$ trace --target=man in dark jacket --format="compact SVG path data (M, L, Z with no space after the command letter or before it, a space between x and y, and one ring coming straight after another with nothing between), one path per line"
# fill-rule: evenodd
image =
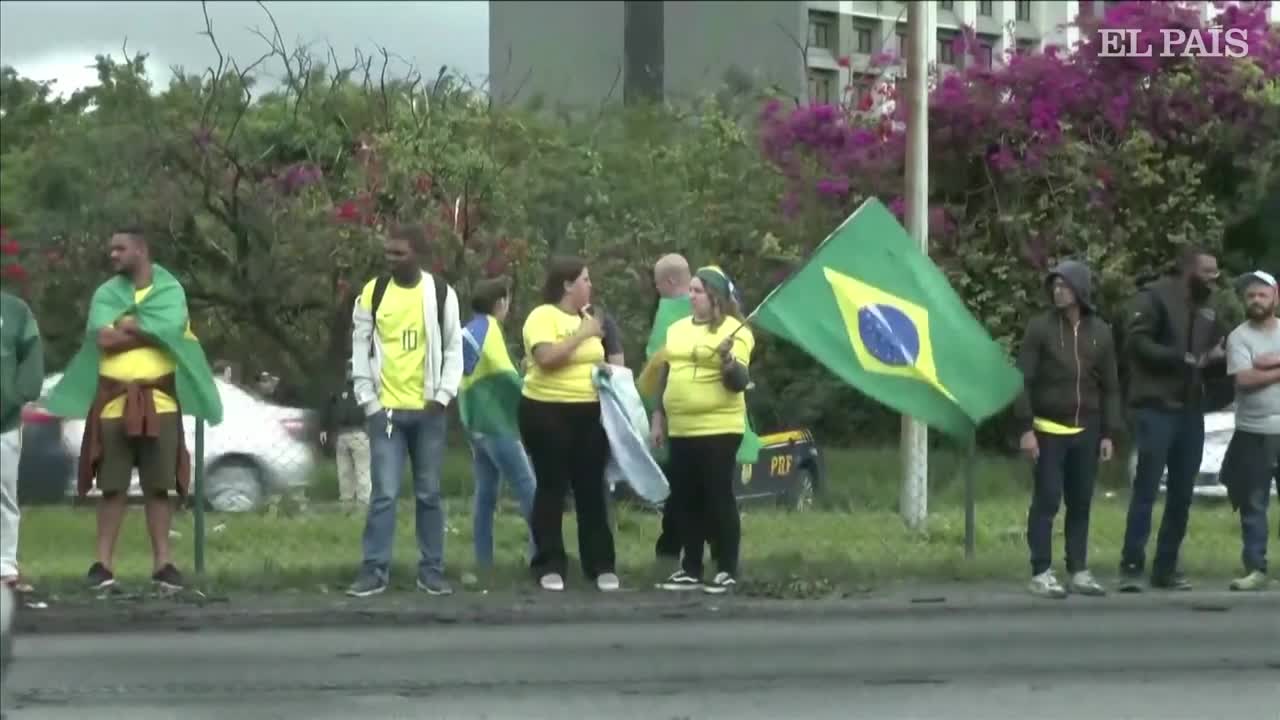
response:
M1120 394L1114 341L1109 325L1097 316L1091 300L1091 271L1085 264L1068 260L1053 268L1046 281L1054 308L1034 318L1027 327L1020 350L1018 365L1025 378L1025 389L1015 405L1022 432L1021 449L1034 461L1034 492L1028 516L1027 537L1031 559L1030 591L1040 597L1063 598L1070 592L1096 597L1106 593L1088 570L1087 557L1090 511L1099 460L1108 461L1113 453L1112 434L1121 427ZM1054 519L1065 496L1066 511L1065 528L1068 584L1065 589L1052 571L1052 538Z
M1192 586L1178 570L1178 553L1187 528L1195 481L1201 464L1204 441L1204 413L1219 404L1206 394L1206 376L1225 376L1225 329L1208 305L1219 271L1216 257L1204 249L1192 248L1182 254L1178 274L1152 283L1139 294L1128 313L1126 333L1130 367L1129 403L1133 411L1138 462L1134 475L1121 562L1121 592L1140 592L1153 509L1163 474L1168 467L1166 502L1151 570L1151 585L1156 588L1187 590Z
M323 446L332 443L336 459L340 501L349 510L367 508L371 493L370 443L365 428L365 413L356 400L353 388L351 367L349 362L341 389L331 394L322 414L320 439Z

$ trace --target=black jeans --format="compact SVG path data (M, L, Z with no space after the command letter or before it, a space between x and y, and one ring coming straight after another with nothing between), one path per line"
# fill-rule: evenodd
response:
M661 508L661 519L660 534L655 545L655 553L658 558L665 559L678 560L681 554L683 546L683 539L677 520L678 513L675 509L675 501L670 497L663 504ZM716 538L708 537L708 544L711 558L713 563L717 562L718 550ZM672 473L669 460L661 468L665 477L670 480Z
M658 558L664 558L679 559L682 547L682 541L680 532L676 522L675 504L672 498L668 497L661 507L661 523L660 534L655 545L655 553ZM661 468L665 477L670 481L672 474L669 459Z
M1091 506L1098 468L1101 439L1097 428L1089 428L1075 435L1056 435L1038 432L1039 456L1034 469L1034 489L1028 517L1027 534L1032 574L1037 575L1050 569L1052 562L1052 539L1054 520L1065 498L1066 510L1064 524L1066 569L1069 574L1086 570Z
M1152 576L1166 577L1176 572L1181 542L1185 539L1196 479L1199 473L1205 439L1203 414L1198 411L1171 411L1141 407L1135 411L1135 439L1138 457L1128 511L1121 565L1121 573L1130 577L1141 574L1145 565L1145 550L1150 535L1153 509L1159 492L1160 481L1167 466L1166 498L1152 569Z
M562 534L562 524L568 490L572 488L577 519L579 551L585 576L593 580L601 574L615 572L614 538L609 524L606 494L605 469L609 455L608 441L600 417L599 403L553 403L521 398L518 419L522 440L530 455L536 478L531 524L537 550L531 565L536 574L558 573L563 576L567 569L567 557Z
M1242 543L1242 563L1246 572L1267 572L1268 521L1267 516L1271 488L1274 480L1280 487L1280 435L1267 435L1236 430L1233 434L1221 471L1224 483L1228 485L1233 501L1237 502L1240 515Z
M682 569L691 576L701 579L703 572L703 550L708 541L716 548L715 561L719 571L737 576L741 535L740 519L733 487L737 451L742 439L742 434L723 434L710 436L669 438L671 498L667 501L672 504L683 545Z

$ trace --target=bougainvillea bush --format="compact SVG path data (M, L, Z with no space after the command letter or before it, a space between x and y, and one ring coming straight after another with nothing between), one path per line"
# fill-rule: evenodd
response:
M997 336L1012 347L1028 314L1040 303L1042 271L1055 259L1069 255L1088 259L1100 274L1103 305L1111 309L1141 281L1167 267L1182 244L1197 243L1221 250L1225 240L1255 259L1280 245L1280 228L1253 220L1280 189L1280 31L1266 23L1267 3L1221 4L1214 18L1205 23L1198 8L1178 3L1128 2L1112 4L1103 18L1078 18L1081 40L1072 48L1049 47L1039 53L1011 55L993 69L978 67L970 54L966 68L933 76L929 100L930 250L975 312ZM810 105L789 109L773 100L763 110L762 143L765 156L788 180L784 212L825 215L832 224L870 196L878 196L902 216L906 107L888 92L888 106L872 107L863 99L835 105ZM1247 57L1161 57L1164 28L1203 29L1209 26L1243 29L1249 48ZM1152 57L1107 57L1099 55L1098 28L1136 29L1138 48L1156 47Z

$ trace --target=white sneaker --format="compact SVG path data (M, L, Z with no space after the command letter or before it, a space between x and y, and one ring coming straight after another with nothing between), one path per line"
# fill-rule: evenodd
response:
M557 573L547 573L540 577L539 583L542 589L547 591L558 592L564 591L565 586L563 577Z
M598 589L603 592L617 592L620 588L620 581L617 575L613 573L602 573L597 577L596 582Z
M1233 591L1259 591L1267 589L1269 585L1269 579L1267 575L1259 571L1254 571L1243 577L1232 581L1229 588Z
M1106 595L1106 590L1094 577L1089 570L1084 570L1073 574L1070 579L1069 588L1072 593L1087 596L1100 597Z
M1060 583L1052 570L1048 570L1038 575L1032 577L1029 586L1029 591L1034 595L1045 598L1059 599L1067 597L1067 592Z

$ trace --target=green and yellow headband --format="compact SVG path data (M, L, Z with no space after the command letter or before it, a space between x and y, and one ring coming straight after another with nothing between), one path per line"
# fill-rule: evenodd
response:
M725 272L719 266L711 265L698 269L695 275L704 285L715 290L719 294L731 300L735 297L734 285Z

